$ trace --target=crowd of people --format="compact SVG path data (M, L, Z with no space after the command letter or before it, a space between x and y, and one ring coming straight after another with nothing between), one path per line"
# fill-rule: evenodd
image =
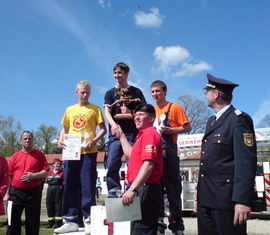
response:
M128 84L129 66L121 62L112 67L116 86L106 92L104 100L104 115L109 124L109 140L107 144L105 160L107 189L109 198L116 198L121 193L123 205L127 206L133 203L134 197L139 196L142 215L141 220L131 222L131 235L149 235L164 234L167 227L164 221L164 194L167 194L170 212L168 229L175 235L184 235L184 227L181 206L181 182L179 160L177 149L177 135L191 131L191 124L184 110L179 104L167 101L167 85L161 80L152 81L149 89L156 106L147 103L142 90ZM44 154L33 148L33 133L25 130L21 135L21 150L13 154L8 163L5 158L0 157L0 215L5 214L4 201L8 201L9 212L11 213L7 231L8 235L21 235L21 215L25 209L25 229L27 235L39 235L41 195L45 178L48 185L46 202L48 215L48 228L54 228L54 233L59 234L78 231L81 222L85 228L85 234L91 234L91 206L96 205L96 193L101 191L100 180L97 176L97 143L107 132L105 121L100 107L90 102L91 88L89 81L78 81L75 92L78 98L78 103L67 108L61 122L63 126L58 141L58 147L64 149L65 145L64 138L65 134L80 134L84 143L79 160L64 160L64 170L62 170L62 160L56 158L53 162L53 168L50 170ZM208 105L216 112L208 120L202 143L199 177L195 199L195 207L198 217L198 235L246 235L246 224L251 212L251 196L253 191L256 165L256 144L253 123L249 115L231 106L233 89L239 85L207 74L208 83L204 89ZM122 163L123 153L127 158L127 186L124 192L121 186L119 173Z

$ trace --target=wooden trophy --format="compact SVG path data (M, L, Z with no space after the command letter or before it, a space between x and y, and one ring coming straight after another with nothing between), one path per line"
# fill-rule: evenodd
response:
M129 97L127 94L128 92L128 88L120 88L118 92L114 95L118 98L117 99L114 103L109 106L109 108L113 107L115 105L120 106L121 112L123 112L115 115L114 114L114 118L117 120L128 119L133 119L133 115L134 114L123 111L122 111L121 107L125 107L126 106L132 102L138 102L142 101L138 98L136 98L132 99L130 95Z

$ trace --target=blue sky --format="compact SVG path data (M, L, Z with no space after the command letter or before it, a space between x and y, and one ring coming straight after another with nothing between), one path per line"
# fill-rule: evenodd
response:
M126 62L131 68L129 79L130 83L141 88L144 92L148 102L152 103L149 91L149 86L153 80L160 79L168 83L168 99L175 102L178 96L188 94L204 99L202 88L206 85L206 72L232 81L241 85L235 89L233 102L234 106L250 114L256 125L270 110L270 27L269 0L126 0L2 0L0 4L0 74L1 86L0 99L1 115L5 116L12 115L25 129L36 130L40 124L53 125L59 127L62 116L67 106L78 102L74 91L78 80L89 80L92 86L91 102L102 106L105 91L115 85L112 68L117 61Z

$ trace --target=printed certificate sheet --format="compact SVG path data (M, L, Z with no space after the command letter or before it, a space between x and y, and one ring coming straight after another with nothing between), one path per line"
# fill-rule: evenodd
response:
M81 146L81 142L82 136L79 134L64 134L64 143L66 146L64 150L63 148L62 155L62 159L65 160L80 160Z
M140 200L139 197L135 197L133 201L133 203L128 206L124 206L122 202L122 198L106 198L105 201L106 210L107 218L108 222L115 222L130 221L141 220L142 217L141 214Z

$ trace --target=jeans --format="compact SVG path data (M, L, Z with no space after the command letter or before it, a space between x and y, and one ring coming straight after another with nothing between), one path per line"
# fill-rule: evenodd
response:
M111 197L117 190L121 190L120 178L119 171L121 167L122 163L121 159L123 155L123 152L120 140L114 136L110 136L107 148L108 155L105 161L105 165L108 170L107 171L106 180L109 197ZM126 135L127 139L132 146L135 142L136 136L134 135Z
M97 164L96 160L97 156L97 153L90 153L86 154L81 154L81 159L78 161L65 161L64 166L64 182L65 182L63 198L63 218L67 221L74 222L78 223L78 210L81 209L82 215L86 219L90 216L90 212L91 206L96 204L95 198L96 188L96 182L97 174L96 170ZM81 208L78 208L78 202L80 199L79 197L78 199L79 191L81 191Z

